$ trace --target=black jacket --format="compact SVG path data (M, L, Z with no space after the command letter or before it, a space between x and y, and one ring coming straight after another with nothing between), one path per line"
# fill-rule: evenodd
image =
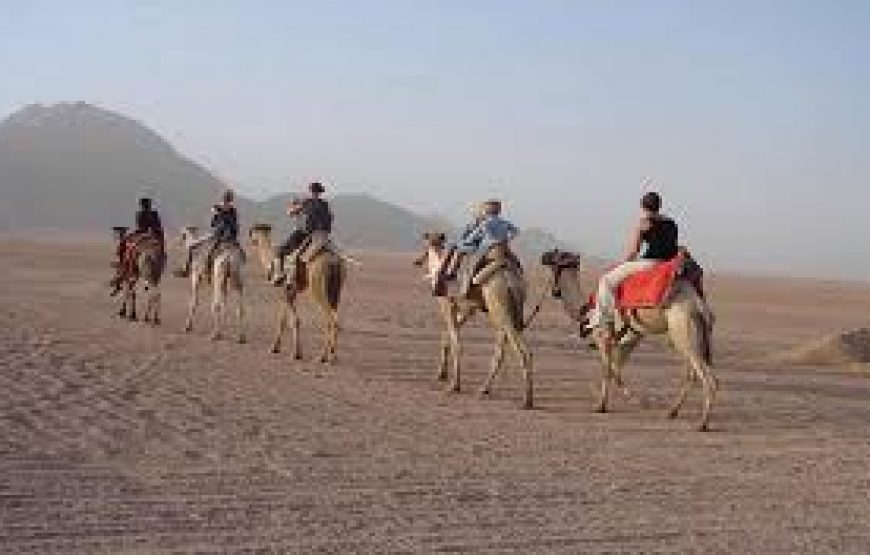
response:
M211 227L215 234L215 238L220 241L231 242L237 242L239 229L237 212L234 207L226 208L217 204L211 222Z
M317 231L322 231L328 233L332 232L332 226L333 216L328 204L325 200L317 198L310 198L303 201L301 212L304 218L303 227L305 232L310 233Z
M152 210L139 210L136 215L136 231L140 233L149 232L153 234L158 238L162 244L164 240L164 233L160 217L156 210L150 209Z

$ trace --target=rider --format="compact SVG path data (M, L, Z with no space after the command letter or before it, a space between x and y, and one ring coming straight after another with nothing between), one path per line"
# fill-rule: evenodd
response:
M318 182L312 182L309 186L309 196L302 200L295 199L288 205L287 212L289 216L301 216L302 222L275 251L275 259L273 263L272 283L277 286L283 285L287 278L284 269L284 259L293 253L315 232L331 233L333 218L328 202L321 197L325 190L322 184Z
M117 251L118 263L118 273L109 283L113 287L112 296L118 293L124 275L130 270L128 266L131 262L128 257L129 249L133 248L143 239L150 236L159 241L162 257L165 264L165 238L161 220L159 215L152 205L152 199L143 196L139 200L139 209L136 213L135 221L136 221L135 231L125 236L120 237Z
M175 275L179 277L189 277L193 256L193 251L201 245L207 242L211 242L210 253L220 244L238 244L238 234L239 230L238 215L234 204L235 194L230 188L224 191L220 204L213 205L210 230L207 234L193 241L188 244L186 261L184 267L176 271Z
M438 273L433 283L433 293L437 296L442 296L444 293L444 286L445 282L455 278L461 260L461 256L457 251L457 245L465 241L477 228L486 215L486 207L485 203L473 203L470 207L470 211L472 215L472 221L465 225L459 234L456 242L450 244L439 268Z
M517 237L519 230L515 225L501 216L502 205L501 201L492 199L484 203L483 217L474 229L469 232L456 246L456 255L452 267L458 269L463 259L467 254L473 257L467 265L460 287L460 296L467 296L470 289L472 275L479 265L482 259L490 252L492 248L501 245L507 247L511 241Z
M631 233L628 248L621 262L602 276L599 281L596 299L596 306L589 322L589 328L599 328L604 330L605 338L612 339L615 306L616 302L615 296L617 287L627 278L637 273L650 268L663 261L669 260L678 254L678 226L672 219L660 213L662 201L660 195L655 192L648 192L640 199L641 213L638 223ZM641 256L640 253L644 243L647 248Z

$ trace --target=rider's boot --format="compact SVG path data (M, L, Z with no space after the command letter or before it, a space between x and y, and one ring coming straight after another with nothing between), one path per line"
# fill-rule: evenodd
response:
M286 280L286 275L284 271L283 257L277 257L272 261L271 274L271 284L277 287L283 285Z

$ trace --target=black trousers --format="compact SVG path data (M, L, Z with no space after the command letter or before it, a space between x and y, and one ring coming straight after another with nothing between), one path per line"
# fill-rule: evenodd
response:
M281 260L283 266L283 258L298 249L308 236L308 233L303 230L295 230L286 238L284 242L278 245L275 250L275 257Z

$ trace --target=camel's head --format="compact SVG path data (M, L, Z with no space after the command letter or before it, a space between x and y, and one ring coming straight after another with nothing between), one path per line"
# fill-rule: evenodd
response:
M186 244L192 240L197 236L199 230L198 226L192 225L183 226L180 232L180 241L182 245Z
M115 240L119 243L125 239L128 231L128 227L124 226L116 226L112 228L113 230L113 236Z
M442 232L438 231L431 231L423 234L422 238L426 247L431 248L439 249L443 248L446 243L446 234Z
M271 247L271 234L272 228L270 224L258 223L252 226L249 230L249 238L252 244L256 247L264 246Z
M574 253L554 249L549 251L544 252L541 257L541 264L551 271L552 285L551 293L553 297L558 298L562 295L560 280L561 275L567 270L575 271L579 269L580 265L580 256Z

